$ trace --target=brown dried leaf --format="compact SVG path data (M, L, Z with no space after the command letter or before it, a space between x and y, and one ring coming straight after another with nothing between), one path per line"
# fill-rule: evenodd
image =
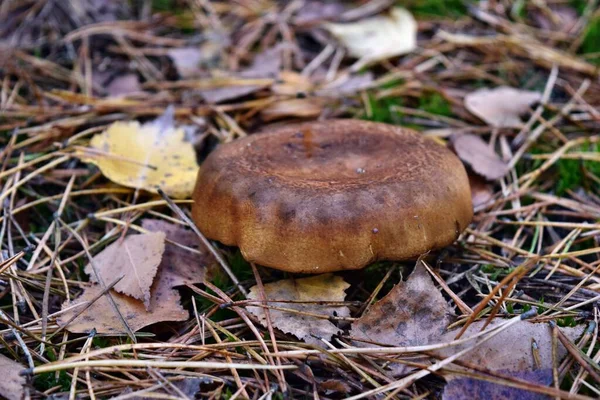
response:
M502 178L508 171L507 165L489 146L486 142L477 135L466 134L457 135L452 138L452 144L456 153L462 161L471 167L473 171L489 180L494 180Z
M327 394L336 393L334 392L345 394L349 393L352 390L349 384L341 380L335 379L328 379L318 384L320 390L324 391Z
M459 359L462 361L475 364L482 368L486 368L495 371L501 370L514 371L531 371L536 369L532 347L532 339L536 340L539 350L539 357L540 363L539 368L543 369L552 368L552 337L551 328L546 324L523 321L510 327L489 340L476 347ZM477 339L473 339L463 344L438 350L440 356L447 357L472 346ZM573 328L561 328L562 332L571 340L574 340L583 334L584 326L578 326ZM475 322L468 327L462 338L467 338L480 332L485 322L483 319ZM444 343L453 341L458 331L454 330L444 334L440 341ZM566 349L559 341L557 357L561 360L566 354ZM488 329L504 322L502 319L496 319L488 325Z
M454 310L449 305L434 284L426 269L419 263L407 281L398 284L383 298L373 305L367 313L357 320L353 322L350 334L353 338L394 346L413 346L439 342L446 328L452 321L454 317Z
M127 321L130 328L134 332L154 323L168 321L186 321L189 317L188 312L181 306L179 293L173 289L168 273L160 271L151 289L150 306L148 310L141 301L111 290L111 294L120 312ZM73 333L86 333L95 328L98 333L109 334L125 334L126 332L121 321L114 311L105 295L100 298L90 307L70 323L66 329ZM86 303L103 291L100 285L94 285L85 289L80 297L68 304L63 304L63 310L74 305ZM81 307L75 307L60 316L57 322L61 326L80 311Z
M117 240L93 258L93 262L104 282L110 282L123 274L124 278L114 286L114 290L142 301L148 310L150 306L150 288L155 277L165 249L165 234L161 232L143 234L126 236L123 240ZM90 263L85 267L85 271L90 277L90 281L99 282Z
M145 219L142 223L143 228L152 232L162 232L166 234L166 238L171 241L196 250L200 251L200 254L188 250L171 243L165 242L165 250L159 268L159 274L166 272L171 287L195 284L204 282L207 276L215 265L215 259L205 250L199 250L199 241L197 235L190 230L185 229L182 225L172 224L163 220L153 219Z
M300 279L288 279L264 285L265 294L270 306L290 309L313 314L319 314L327 317L332 316L349 316L350 312L348 308L344 306L330 307L313 303L283 303L271 300L340 302L345 300L345 291L350 285L341 278L332 274L326 274ZM273 326L282 331L293 335L309 343L320 343L313 336L330 340L333 335L338 333L339 329L326 318L320 318L291 312L269 309L269 313ZM262 307L248 306L247 310L259 318L260 322L266 326L266 316ZM262 299L258 286L253 286L247 299L258 300Z
M475 399L498 400L548 400L552 397L543 394L532 392L527 390L514 388L495 383L485 381L474 378L460 378L458 379L453 379L446 385L442 396L442 400L470 400ZM544 370L511 372L500 371L505 375L530 382L537 385L548 386L552 383L552 369L542 369Z
M0 354L0 376L3 376L0 380L0 398L4 398L8 400L20 400L24 398L24 389L23 387L26 383L26 379L19 374L24 368L22 365Z
M261 111L261 115L265 121L270 121L282 118L292 117L307 118L314 118L319 116L322 111L322 104L320 100L315 98L310 99L308 98L301 98L299 99L293 99L278 101L272 103Z
M541 94L537 92L521 90L510 87L503 86L492 89L480 89L465 96L464 102L466 109L490 125L496 127L519 128L523 125L520 116L528 112L531 105L541 100Z

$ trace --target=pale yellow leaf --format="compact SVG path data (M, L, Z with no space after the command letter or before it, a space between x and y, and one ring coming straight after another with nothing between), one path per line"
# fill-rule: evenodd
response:
M340 24L336 23L329 23L324 25L347 49L350 55L361 59L366 63L385 59L408 53L416 49L417 45L417 23L409 11L398 7L391 10L389 16L378 16L361 20L356 22Z
M177 128L170 122L161 117L155 121L141 125L138 121L128 122L115 122L104 132L93 137L90 143L91 148L83 154L82 160L96 164L107 178L119 184L129 187L142 189L155 193L158 186L166 193L173 198L186 198L190 196L193 190L198 169L195 152L192 144L185 140L185 134L183 128Z
M109 283L123 274L123 278L114 286L114 290L142 301L148 310L150 306L150 289L162 258L165 247L165 232L155 232L144 234L130 235L111 244L93 258L93 263L104 282ZM92 282L99 282L91 265L89 263L85 268L85 272L89 275Z
M341 277L330 274L325 274L307 278L282 280L264 285L266 299L271 300L267 304L274 307L290 309L306 313L321 315L325 318L292 312L270 309L269 312L273 326L282 331L293 335L310 343L318 343L318 338L324 338L329 341L333 335L339 332L338 328L326 318L334 315L343 317L351 314L346 306L329 306L321 304L317 304L313 302L339 302L345 300L345 291L350 285L344 281ZM266 317L263 307L247 306L248 311L258 317L262 324L266 326ZM262 299L258 286L253 286L247 299L256 300ZM312 303L291 303L272 301L273 300L298 301L307 301Z

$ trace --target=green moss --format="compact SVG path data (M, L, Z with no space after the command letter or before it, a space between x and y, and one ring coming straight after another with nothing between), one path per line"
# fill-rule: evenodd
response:
M152 0L152 9L157 12L163 12L172 11L175 5L175 1L173 0Z
M35 376L34 381L34 385L37 390L44 391L57 386L61 387L59 391L66 391L70 390L71 379L65 371L60 371L58 379L57 380L54 372L43 373Z
M377 122L382 122L389 123L400 124L401 120L401 115L391 110L391 106L398 106L402 105L402 100L398 98L393 98L375 99L374 95L369 94L368 99L370 108L372 113L371 116L365 116L364 119L365 119Z
M450 104L443 96L436 92L427 94L419 99L419 108L430 113L449 117L453 115Z
M600 14L591 20L586 28L584 32L584 37L581 46L579 50L581 54L593 54L593 57L589 57L588 60L596 64L600 65Z
M467 14L467 8L470 3L468 0L410 0L406 1L398 1L396 5L405 7L411 11L415 16L430 17L459 17Z
M557 166L559 177L556 188L557 194L560 195L564 194L568 190L587 186L587 182L585 176L585 169L596 176L600 176L600 163L595 161L587 160L582 160L562 159L557 162ZM583 151L600 152L600 143L595 144L589 144L573 151Z

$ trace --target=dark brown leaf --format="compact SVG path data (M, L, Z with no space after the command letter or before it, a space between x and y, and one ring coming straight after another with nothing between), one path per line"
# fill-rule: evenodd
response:
M514 388L473 378L459 378L457 379L452 379L446 386L443 393L442 400L470 400L475 399L498 400L546 400L552 398L549 396L533 392L527 390ZM498 371L506 375L539 385L548 386L552 383L552 369L545 369L543 370L514 372L506 371Z
M382 299L375 303L367 313L357 320L353 322L350 334L354 338L394 346L406 346L423 345L438 342L454 317L454 310L448 304L440 292L435 286L429 274L423 266L419 264L415 269L406 282L402 282L397 285Z
M152 232L162 232L166 234L166 238L171 241L196 250L201 253L192 252L169 242L165 242L165 249L159 269L158 274L168 273L167 279L170 283L170 287L189 285L204 282L206 277L215 266L215 259L205 250L199 250L199 240L196 234L190 230L185 229L182 225L172 224L162 220L152 219L145 219L142 223L143 228Z

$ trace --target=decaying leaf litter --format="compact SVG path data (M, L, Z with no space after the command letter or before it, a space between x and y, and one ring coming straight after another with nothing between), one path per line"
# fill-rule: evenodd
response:
M475 395L544 398L592 398L599 397L597 335L599 196L597 34L597 2L547 2L488 1L471 7L408 3L410 15L386 2L150 2L140 8L111 1L87 1L76 7L43 1L22 5L12 0L0 4L2 170L2 206L0 282L3 369L14 375L17 365L32 369L8 386L0 384L0 394L8 398L62 396L73 398L158 395L182 398L258 397L275 393L324 398L471 398ZM329 282L326 296L301 290L305 278L246 264L236 250L214 244L249 296L244 297L196 235L157 192L159 186L186 213L197 167L218 142L229 142L272 124L331 117L363 118L408 126L453 146L471 173L476 217L457 243L418 262L380 262L365 269L316 279L318 288ZM116 277L105 261L107 276L99 282L91 265L117 250L125 273ZM133 250L127 244L144 235L164 236L161 255ZM402 42L396 46L378 39L385 36ZM135 279L135 271L144 271L144 279Z

